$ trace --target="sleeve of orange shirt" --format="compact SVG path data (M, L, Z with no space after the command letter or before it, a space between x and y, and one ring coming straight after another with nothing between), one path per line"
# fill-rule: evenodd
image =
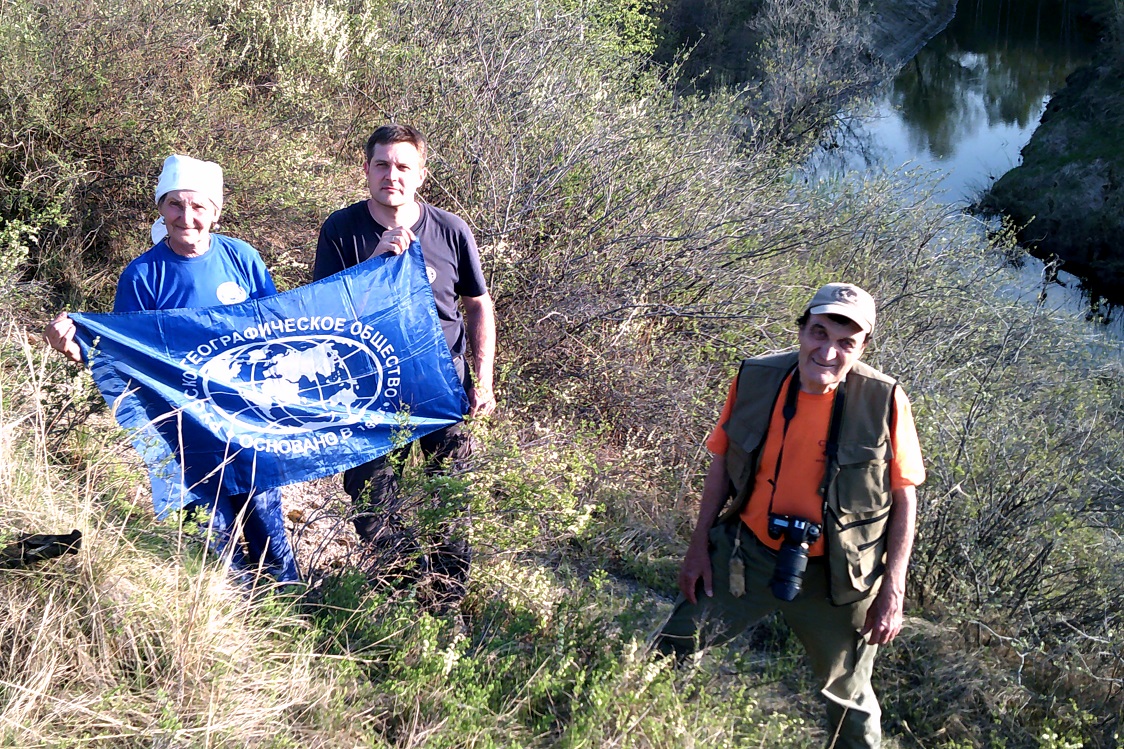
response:
M925 481L925 470L910 403L903 390L897 386L893 396L894 412L891 428L891 445L894 456L891 465L891 489L898 489L908 486L918 486ZM737 392L737 378L735 377L730 386L727 398L716 425L706 441L706 447L714 455L724 455L728 447L728 438L723 426L728 420L732 412Z
M925 471L918 438L910 404L906 395L900 386L895 388L893 397L894 411L891 427L891 445L894 455L891 465L890 479L892 489L899 489L908 486L917 486L925 481Z

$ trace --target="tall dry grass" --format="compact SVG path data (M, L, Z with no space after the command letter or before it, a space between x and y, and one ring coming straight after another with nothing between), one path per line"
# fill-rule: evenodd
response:
M52 409L66 405L46 385L60 376L60 366L27 343L26 331L9 325L0 346L0 528L9 541L15 532L65 532L77 527L84 535L80 553L0 573L0 745L28 747L78 743L97 746L351 746L361 743L364 706L347 702L354 684L314 650L308 626L284 598L255 595L229 581L219 566L199 559L199 543L176 528L157 525L136 490L143 477L122 462L113 444L82 444L79 434L72 434L64 450L51 446ZM81 461L80 466L58 464L60 459Z
M843 278L868 286L881 302L879 336L867 359L901 378L915 405L931 476L924 489L911 596L917 613L999 635L955 642L969 657L1007 673L1008 655L1041 665L1037 682L993 710L984 686L950 706L915 705L908 697L943 649L926 641L881 678L900 679L894 719L916 726L921 744L939 744L962 715L1014 737L1007 746L1034 747L1046 717L1070 736L1108 736L1121 719L1120 532L1123 372L1099 356L1078 323L1010 298L1008 278L986 240L926 201L912 175L862 186L808 187L793 177L794 155L768 140L767 112L778 112L780 131L802 132L794 113L819 92L847 91L848 76L830 76L834 36L814 39L817 18L774 13L771 26L796 44L776 43L776 67L754 90L687 97L643 57L654 33L630 3L515 2L353 3L342 0L221 0L91 3L12 0L0 7L0 116L12 134L0 156L0 269L49 284L29 295L103 304L123 263L145 248L154 176L169 149L217 158L229 173L228 231L257 245L287 285L304 281L317 228L327 211L363 195L357 150L372 127L390 118L413 122L429 134L432 148L426 198L467 218L481 243L500 318L500 416L471 476L482 571L469 597L466 637L422 611L410 587L385 589L345 573L303 630L289 612L244 603L191 557L177 531L152 524L114 431L89 419L91 397L75 373L23 349L14 330L0 358L5 458L0 520L24 530L81 528L89 537L83 555L3 577L6 596L35 615L12 619L20 660L33 651L39 621L75 640L77 655L30 686L10 668L2 698L68 694L105 726L79 712L49 724L30 722L30 710L2 725L30 741L122 734L116 723L169 733L182 743L233 742L223 727L240 715L234 692L260 696L259 722L245 721L254 742L324 741L323 726L398 746L624 744L635 720L637 746L780 744L762 729L762 713L741 674L719 669L679 677L649 670L630 646L674 587L674 570L693 516L706 436L739 358L792 344L792 318L818 284ZM292 658L317 679L324 661L312 649L338 657L339 679L293 686L279 663ZM770 653L765 677L806 692L796 655ZM1102 718L1093 726L1057 707L1072 699ZM790 744L812 743L815 730L786 725ZM30 305L13 316L41 324L48 312ZM747 95L780 97L746 116ZM68 683L58 675L88 672L104 680ZM369 717L356 682L377 693Z

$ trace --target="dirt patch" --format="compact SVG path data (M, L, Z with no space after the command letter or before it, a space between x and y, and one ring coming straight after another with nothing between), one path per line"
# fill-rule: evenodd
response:
M286 523L302 575L307 579L316 579L344 568L353 562L359 541L351 522L351 499L344 493L338 475L317 480L290 485L281 489Z

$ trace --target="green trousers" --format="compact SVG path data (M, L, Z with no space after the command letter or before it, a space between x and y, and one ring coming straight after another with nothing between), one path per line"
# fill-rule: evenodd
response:
M655 644L663 652L681 657L706 647L728 641L770 613L778 610L805 648L826 703L830 729L828 745L840 749L877 749L881 744L880 711L870 680L877 646L867 644L859 634L874 595L851 605L835 606L830 601L826 561L810 561L800 594L790 603L775 598L768 586L776 560L769 550L759 544L749 530L739 522L716 526L710 533L714 597L707 598L700 585L695 605L681 596ZM730 559L736 555L745 564L745 593L740 598L730 594ZM740 544L734 545L741 525Z

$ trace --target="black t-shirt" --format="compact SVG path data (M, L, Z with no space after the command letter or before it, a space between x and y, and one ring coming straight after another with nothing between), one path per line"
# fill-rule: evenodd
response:
M481 266L478 249L470 229L464 221L452 213L421 203L420 217L412 229L421 246L438 313L449 348L454 357L463 356L466 348L466 336L463 320L457 301L460 296L477 297L488 293ZM331 213L320 230L312 278L319 280L370 258L386 228L376 222L369 211L365 200Z

